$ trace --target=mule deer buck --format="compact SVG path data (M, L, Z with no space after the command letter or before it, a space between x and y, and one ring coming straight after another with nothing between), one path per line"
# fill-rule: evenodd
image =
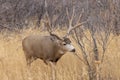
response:
M71 52L75 52L75 49L71 43L70 39L68 38L61 38L56 35L51 33L49 36L34 35L26 37L22 42L23 50L24 50L27 62L29 64L34 60L38 58L42 59L47 65L48 61L55 62L57 62L67 51Z

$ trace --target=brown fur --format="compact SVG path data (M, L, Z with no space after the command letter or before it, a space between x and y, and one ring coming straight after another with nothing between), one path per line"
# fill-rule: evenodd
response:
M61 55L64 55L67 50L65 49L63 43L62 45L63 41L65 43L62 39L57 39L59 38L53 35L54 36L45 36L35 35L31 35L33 36L29 36L25 38L22 42L23 49L26 57L27 63L29 64L34 60L38 58L42 59L46 64L48 60L49 61L56 62L63 56Z

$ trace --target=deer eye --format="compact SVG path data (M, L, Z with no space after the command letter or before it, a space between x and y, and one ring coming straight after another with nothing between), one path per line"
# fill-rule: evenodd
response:
M66 45L66 43L63 43L63 45Z

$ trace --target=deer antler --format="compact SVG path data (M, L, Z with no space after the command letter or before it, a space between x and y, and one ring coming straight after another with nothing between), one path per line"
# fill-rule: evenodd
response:
M69 27L67 32L65 36L66 38L70 33L71 31L80 26L86 23L88 21L81 22L80 24L80 20L83 14L84 10L82 10L81 14L79 16L78 20L74 26L72 26L72 23L75 16L75 8L73 6L72 14L71 18L70 18L68 10L68 8L66 8L66 12L68 19L69 23Z
M55 34L52 33L52 22L55 22L58 18L60 16L53 16L52 20L51 21L50 17L48 13L47 6L48 6L46 0L45 1L45 7L46 11L45 16L45 20L42 21L44 22L46 27L47 27L47 30L51 36L55 37L60 40L63 41L60 37Z
M50 25L49 16L48 18L47 14L46 12L47 20L48 21L44 21L45 25L47 28L47 30L51 36L55 37L60 40L63 41L63 39L62 39L56 35L57 34L52 33L52 29Z

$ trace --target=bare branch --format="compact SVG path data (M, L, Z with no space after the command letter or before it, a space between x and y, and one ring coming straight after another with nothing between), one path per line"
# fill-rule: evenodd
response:
M70 33L70 32L76 28L77 28L88 22L89 21L84 21L84 22L76 24L74 27L69 27L69 28L66 35L67 37Z
M80 15L79 16L77 23L79 23L79 20L80 22L82 15L83 17L84 10L83 8L82 11Z
M66 38L70 33L70 32L76 28L81 26L87 22L89 21L80 22L80 20L83 14L84 10L82 10L81 14L80 14L78 19L75 25L73 25L73 20L75 16L75 8L73 7L71 18L70 19L70 15L68 11L68 8L66 8L66 12L68 19L69 23L69 27L67 32L65 36Z
M69 8L66 8L66 12L68 20L71 20L70 19L68 9ZM69 21L69 22L70 22L71 21Z

